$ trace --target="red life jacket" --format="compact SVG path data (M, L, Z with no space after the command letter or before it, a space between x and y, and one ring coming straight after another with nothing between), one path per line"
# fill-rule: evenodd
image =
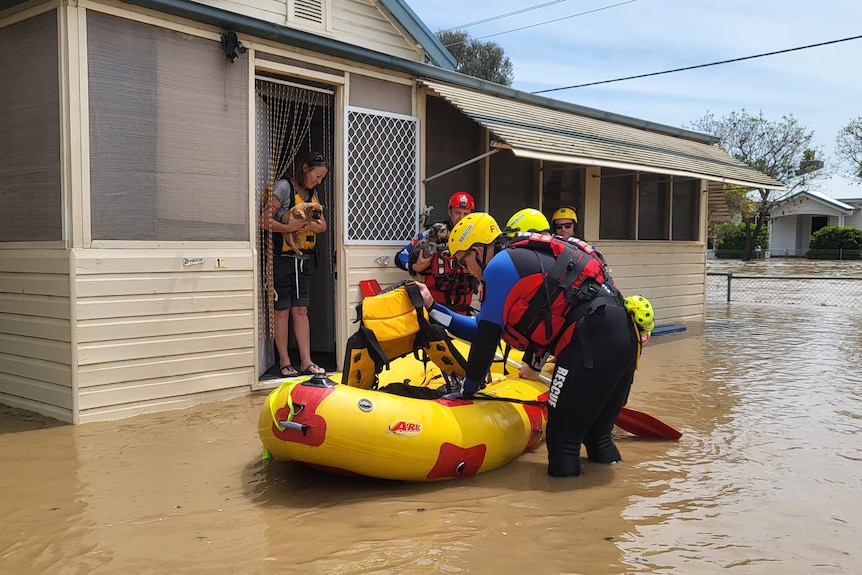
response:
M457 261L446 252L436 252L432 257L429 267L424 271L426 284L435 300L449 307L455 311L463 312L469 308L471 302L477 286L476 280L459 267Z
M604 260L600 253L583 241L575 238L564 240L540 234L531 234L527 239L513 242L506 249L528 249L554 256L554 263L550 270L541 269L535 273L523 277L516 282L506 299L503 312L503 339L514 348L524 350L530 347L539 357L551 353L558 354L571 341L578 320L601 304L622 305L622 298L614 284Z

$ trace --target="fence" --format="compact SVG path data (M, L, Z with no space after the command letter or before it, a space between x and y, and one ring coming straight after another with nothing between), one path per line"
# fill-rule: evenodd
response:
M842 307L862 307L862 277L768 276L735 274L731 272L707 272L707 281L706 298L708 302L737 302L810 305Z
M805 251L784 249L782 250L754 250L750 256L754 259L785 258L799 257L812 260L858 260L862 259L862 250L843 249L825 250L803 250ZM741 250L720 249L720 248L714 251L714 257L717 259L741 259L745 252Z

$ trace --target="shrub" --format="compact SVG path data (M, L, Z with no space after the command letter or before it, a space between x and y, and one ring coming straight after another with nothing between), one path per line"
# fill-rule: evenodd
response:
M812 259L859 259L860 250L862 250L862 230L846 226L827 226L812 234L809 245L809 252L805 255Z
M716 226L717 238L715 249L727 252L732 251L736 251L743 252L745 245L745 239L746 235L744 223L736 223L725 222ZM764 225L754 242L754 246L760 245L765 251L768 246L768 227Z

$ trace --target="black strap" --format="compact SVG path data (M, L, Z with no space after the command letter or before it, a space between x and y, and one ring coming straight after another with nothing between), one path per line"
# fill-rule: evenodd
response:
M568 300L569 290L574 282L581 274L593 257L579 250L573 245L567 243L562 253L556 257L554 265L545 276L543 283L543 289L538 290L530 302L523 316L513 327L520 333L529 338L538 326L539 322L545 322L545 339L550 340L552 336L552 322L551 305L561 293L565 292ZM567 323L554 340L549 343L548 348L552 348L567 326ZM545 271L541 264L541 258L537 255L541 270L544 275Z

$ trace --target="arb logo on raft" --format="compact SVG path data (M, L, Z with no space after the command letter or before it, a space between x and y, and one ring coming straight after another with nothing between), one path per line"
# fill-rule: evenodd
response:
M414 422L400 420L389 424L389 432L401 436L415 436L422 432L422 424Z

